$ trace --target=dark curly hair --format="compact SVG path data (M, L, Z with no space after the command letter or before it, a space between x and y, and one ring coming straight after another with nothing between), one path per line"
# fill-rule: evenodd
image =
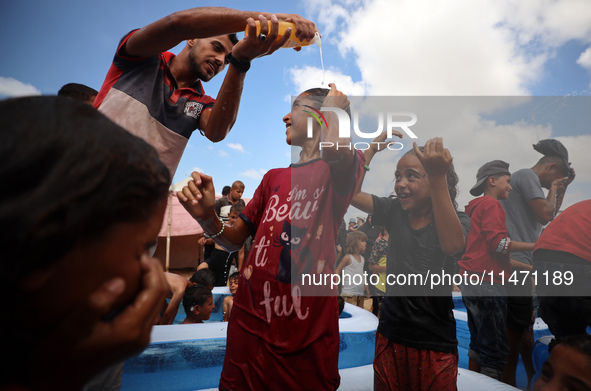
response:
M0 193L0 223L5 232L0 237L0 247L3 251L2 276L3 289L15 284L23 277L36 270L48 267L61 258L82 241L100 239L114 224L125 222L139 222L147 220L166 197L171 177L153 148L142 140L132 135L87 104L67 98L46 96L13 99L0 102L0 136L2 140L0 144L0 181L4 190Z

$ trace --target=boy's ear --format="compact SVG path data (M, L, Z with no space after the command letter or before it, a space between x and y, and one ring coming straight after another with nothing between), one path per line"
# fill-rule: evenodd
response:
M489 177L487 181L489 186L493 186L492 187L496 186L496 181L495 177L491 176L492 177Z

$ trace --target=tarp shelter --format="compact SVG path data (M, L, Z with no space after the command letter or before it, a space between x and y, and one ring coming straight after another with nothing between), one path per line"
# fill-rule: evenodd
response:
M187 178L170 186L167 205L160 231L158 235L158 244L154 257L160 259L166 271L170 269L195 269L203 259L203 247L198 244L199 240L203 235L203 230L199 224L195 221L179 202L176 192L181 190L192 178L187 176ZM249 199L244 199L245 203L248 203Z
M203 230L199 224L195 221L179 202L176 192L181 190L191 178L189 177L173 185L172 184L169 190L167 205L162 224L158 237L158 245L154 256L162 261L165 270L174 269L179 269L196 268L201 260L203 249L198 243L199 239L203 234Z

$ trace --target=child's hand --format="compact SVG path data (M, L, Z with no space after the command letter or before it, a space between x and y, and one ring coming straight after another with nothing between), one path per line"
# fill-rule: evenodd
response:
M125 281L118 277L107 282L93 293L86 302L72 309L51 332L34 353L30 383L34 385L42 384L61 385L60 390L81 389L83 384L100 371L110 365L139 352L148 345L153 324L157 321L162 304L166 297L168 287L159 261L153 258L143 257L141 261L142 267L142 289L136 296L134 301L111 319L107 316L114 310L113 306L125 289ZM60 360L55 359L55 352L59 352Z
M388 133L384 131L377 136L372 142L369 147L364 152L365 158L366 156L366 161L370 161L376 153L385 150L390 145L396 142L394 141L390 141L386 142L387 137ZM392 130L392 135L399 138L403 138L402 133Z
M327 95L323 102L322 107L334 107L339 108L345 111L350 105L347 95L337 89L335 83L329 83L330 90Z
M181 191L177 192L177 196L181 204L189 213L195 219L211 217L215 212L214 210L215 204L215 191L212 179L211 177L201 173L194 172L191 174L192 178L188 183Z
M413 143L413 148L417 157L420 161L429 177L445 176L451 165L453 160L452 156L449 150L443 146L443 141L441 137L437 137L427 141L424 148L424 154L420 151L416 143Z

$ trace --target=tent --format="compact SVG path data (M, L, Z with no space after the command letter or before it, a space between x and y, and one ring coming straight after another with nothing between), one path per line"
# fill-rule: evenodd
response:
M195 269L203 259L203 246L199 245L199 240L203 235L203 230L196 220L191 217L181 204L176 194L176 192L181 190L192 178L187 176L187 178L169 187L168 203L158 237L158 243L154 257L161 260L166 271L170 269ZM249 199L244 199L245 203L248 203ZM216 195L216 199L221 196Z
M188 176L187 178L175 184L171 185L169 189L168 202L163 221L158 237L158 245L154 256L164 262L163 266L167 272L170 269L179 269L196 268L202 259L203 248L198 243L199 239L203 234L203 230L199 224L190 215L179 202L176 192L181 190L192 179Z

